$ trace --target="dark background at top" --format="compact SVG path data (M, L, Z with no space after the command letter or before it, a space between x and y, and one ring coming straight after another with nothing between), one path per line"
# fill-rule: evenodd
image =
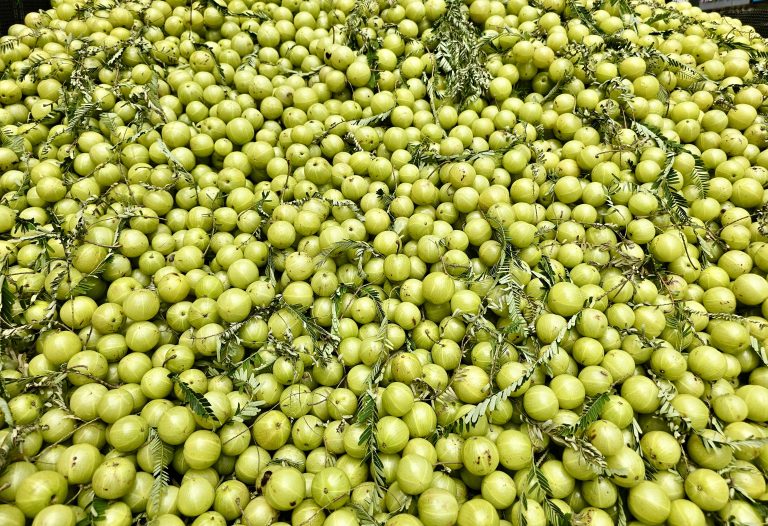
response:
M26 13L49 9L51 4L49 0L0 0L0 35L6 35L10 26L14 24L23 22L23 18Z

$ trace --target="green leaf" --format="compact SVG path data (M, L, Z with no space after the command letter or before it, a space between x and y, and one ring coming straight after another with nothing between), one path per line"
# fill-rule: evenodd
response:
M385 319L385 313L383 309L382 304L383 299L379 290L371 285L362 285L358 290L359 295L370 298L374 301L376 308L377 314L381 320Z
M265 274L274 286L277 282L277 276L275 267L275 263L274 248L269 244L268 249L266 268Z
M271 459L268 463L268 465L277 465L287 467L292 467L297 469L301 469L302 465L300 461L296 459L281 457Z
M155 428L150 428L149 440L148 444L151 456L154 480L150 492L150 501L155 508L158 506L170 482L170 478L168 470L168 466L173 454L172 449L161 440Z
M211 48L207 43L197 42L191 41L195 49L210 54L209 55L222 79L224 79L226 76L223 69L218 60L218 59Z
M109 504L107 500L95 496L91 504L91 513L94 522L104 521L106 517L106 511Z
M690 79L694 79L698 81L710 81L703 73L680 61L658 51L658 56L666 63L674 68L676 68L681 75Z
M342 298L349 290L345 284L340 284L339 288L336 290L331 298L331 313L332 317L331 324L331 332L334 337L338 338L340 325L340 317L342 313Z
M601 394L589 403L585 405L581 416L574 424L557 426L551 431L556 435L562 437L571 437L586 430L590 424L599 419L605 405L610 399L610 394L606 392Z
M361 118L347 121L343 121L349 126L360 127L370 126L372 124L376 124L384 122L391 115L392 109L384 112Z
M658 396L661 402L659 409L656 412L667 424L672 435L680 441L683 442L689 437L697 433L689 418L682 415L672 404L672 400L677 396L677 390L672 384L662 383L650 370L649 374L659 388L659 392Z
M0 398L0 412L1 410L3 415L6 423L9 428L14 428L14 421L13 416L8 404L7 400L3 397L4 398Z
M548 498L544 500L544 511L549 525L554 526L571 526L572 522L571 518L571 514L564 513L561 508L558 506Z
M605 405L610 399L610 393L604 392L594 399L591 403L585 410L577 422L575 426L578 431L584 431L592 423L599 419Z
M656 191L660 205L668 214L677 228L694 225L688 213L688 203L685 197L673 187L681 181L681 174L672 167L677 154L684 152L690 153L679 143L670 140L663 135L661 131L650 125L634 121L631 128L642 138L653 143L666 152L666 162L661 175L652 185L652 189ZM700 194L706 194L708 187L709 176L701 162L699 168L695 168L693 177Z
M77 523L77 526L92 526L99 522L105 521L106 517L106 511L109 505L108 501L95 496L85 509L86 516Z
M445 79L445 96L462 106L484 95L489 88L491 76L485 66L486 59L479 31L469 18L467 8L462 0L447 0L445 12L434 22L432 38L428 44L434 48L435 67L436 73Z
M727 48L736 49L746 52L752 60L761 61L768 59L768 51L758 51L752 46L735 40L726 35L713 34L712 35L719 45Z
M557 281L557 276L551 264L549 257L543 254L539 262L539 266L543 274L543 278L542 281L547 288L551 288Z
M361 396L356 417L356 421L365 427L358 441L358 445L366 445L363 461L370 461L375 485L379 496L383 496L386 489L386 480L383 462L380 457L378 444L377 427L379 418L376 400L376 390L382 378L383 367L387 359L386 355L377 361L372 367L367 380L367 389Z
M546 476L539 468L538 463L535 459L535 454L534 456L534 460L531 465L527 478L527 487L531 490L536 491L534 490L539 489L547 496L551 496L552 492L550 484Z
M750 338L752 350L757 354L761 361L764 366L768 366L768 353L763 345L759 341L756 337L752 336Z
M616 526L627 526L627 518L625 508L623 495L619 494L616 503L617 513Z
M228 5L224 2L220 0L207 0L199 5L203 8L209 6L213 7L223 14L228 17L235 17L252 18L264 21L272 20L268 13L261 9L257 9L256 11L246 10L242 12L234 13L230 11Z
M521 526L527 526L527 517L526 513L528 509L527 493L525 491L520 494L519 498L521 505L518 511L518 521Z
M13 306L16 300L16 296L11 289L6 276L0 274L0 323L7 324L11 324L13 320Z
M552 344L548 346L540 358L526 370L522 376L506 388L497 392L492 395L487 397L468 412L448 426L449 430L456 429L463 430L475 425L486 412L494 410L502 401L507 399L516 391L532 378L536 371L537 367L543 366L548 363L559 350L558 345L566 333L565 329Z
M188 182L192 182L195 180L178 159L171 151L162 139L158 137L156 143L160 151L168 160L168 165L176 176L181 178Z
M261 413L261 408L264 404L263 400L253 400L248 402L241 407L239 405L237 410L232 418L235 420L242 422L249 419L253 418L257 416Z
M374 516L373 510L369 511L359 504L354 503L350 505L356 516L360 525L361 526L381 526Z
M344 126L343 129L348 131L341 137L358 151L362 149L354 137L350 132L351 128L363 127L384 122L391 114L392 110L387 111L358 119L341 121L334 124L324 132L316 136L314 140L314 144L318 144L336 128Z
M742 487L735 485L731 485L731 493L738 499L747 502L753 506L758 514L764 517L768 516L768 506L759 501L754 499L749 495L746 492Z
M7 39L0 42L0 52L6 53L14 49L20 43L20 39L16 37L5 36L2 38Z
M759 438L736 440L726 440L724 441L707 437L709 442L717 446L725 446L735 450L758 448L768 445L768 438ZM699 436L706 447L707 443L704 436L700 435Z
M333 336L323 327L318 324L313 317L307 314L306 309L300 308L295 305L286 303L281 295L280 300L280 306L288 310L300 320L305 331L315 342L319 342L324 339L333 339Z
M322 265L330 258L348 250L352 250L366 252L370 253L374 255L378 255L371 245L362 241L348 240L344 240L333 243L319 253L320 259L319 264Z
M595 22L594 16L586 7L576 2L576 0L567 0L566 5L581 22L595 33L599 35L605 35L605 33Z
M24 138L17 134L10 133L4 129L0 127L0 141L2 145L12 150L18 157L22 157L25 153Z
M703 199L707 197L709 190L709 186L710 176L709 172L706 168L701 157L697 155L693 155L694 159L694 169L691 174L692 179L699 191L699 197Z
M209 418L215 422L219 422L215 414L209 401L201 394L195 391L179 377L178 373L171 373L167 376L180 388L184 402L188 404L193 412L197 415L204 418Z
M253 353L226 374L237 383L242 384L237 387L247 386L252 390L258 389L259 383L256 379L257 375L269 369L271 364L265 363L261 355L256 353Z
M378 38L372 37L366 30L368 21L374 13L374 6L372 0L356 0L345 21L343 33L346 37L346 43L352 50L363 52L378 49L381 45Z
M78 282L78 283L71 291L71 296L80 296L87 295L98 283L98 278L90 276L86 276Z
M88 101L81 101L81 103L77 105L72 113L67 115L68 123L65 129L65 133L71 133L77 135L79 131L85 128L90 118L100 109L100 105L98 102Z

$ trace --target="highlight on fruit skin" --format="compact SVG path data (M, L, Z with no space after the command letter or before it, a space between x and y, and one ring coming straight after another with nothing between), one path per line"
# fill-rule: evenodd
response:
M50 9L30 14L0 39L0 511L2 526L335 526L758 525L768 516L768 192L768 42L748 26L683 2L603 0L53 0Z

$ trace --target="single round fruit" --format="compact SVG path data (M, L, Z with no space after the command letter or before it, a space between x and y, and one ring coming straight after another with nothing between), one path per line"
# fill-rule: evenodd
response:
M305 498L305 485L304 480L300 471L292 467L286 467L266 471L261 481L264 487L264 496L269 504L273 509L284 511L296 508Z

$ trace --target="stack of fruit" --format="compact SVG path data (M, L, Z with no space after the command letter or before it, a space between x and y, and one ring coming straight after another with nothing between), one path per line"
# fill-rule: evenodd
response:
M2 526L179 526L330 526L759 525L766 517L768 453L768 43L750 28L684 3L649 0L236 0L54 0L51 10L30 14L0 39L0 520Z

